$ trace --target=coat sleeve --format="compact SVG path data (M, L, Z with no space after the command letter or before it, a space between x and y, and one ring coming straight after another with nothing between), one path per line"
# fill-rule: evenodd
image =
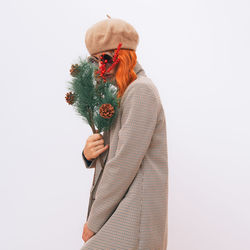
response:
M158 100L151 87L146 84L141 84L141 82L136 82L124 95L121 104L121 127L119 133L117 149L114 157L107 162L103 171L103 175L100 181L98 188L96 192L95 199L92 205L88 219L87 224L90 230L96 233L99 230L112 214L121 201L137 173L149 146L157 123Z
M82 157L86 168L95 168L96 164L96 158L91 161L89 161L86 159L84 154L82 150Z

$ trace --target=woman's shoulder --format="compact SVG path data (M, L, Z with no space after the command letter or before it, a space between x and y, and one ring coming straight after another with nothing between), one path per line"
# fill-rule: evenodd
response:
M149 77L145 76L139 76L139 77L129 84L124 93L122 98L122 102L124 102L128 97L132 98L133 96L137 99L138 95L143 98L153 98L160 101L160 98L158 90L156 86L153 81Z

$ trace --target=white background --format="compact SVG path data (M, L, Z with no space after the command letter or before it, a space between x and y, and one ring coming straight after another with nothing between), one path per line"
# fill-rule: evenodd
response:
M0 67L1 73L1 128L0 187L1 203L0 224L1 250L67 250L80 249L83 243L81 237L83 225L87 214L88 198L94 170L86 169L81 157L81 153L87 138L93 133L90 128L65 100L67 89L66 81L71 79L69 69L78 57L88 55L84 42L84 35L87 28L109 15L114 18L121 18L132 24L141 36L137 51L138 61L158 88L165 111L167 123L169 165L169 207L168 250L250 250L250 203L249 199L250 181L250 120L249 116L250 76L250 2L246 0L231 0L123 1L47 1L16 0L14 1L1 1L0 11L1 25Z

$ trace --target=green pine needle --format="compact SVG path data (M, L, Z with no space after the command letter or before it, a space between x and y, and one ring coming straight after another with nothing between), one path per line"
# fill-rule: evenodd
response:
M115 120L117 116L120 99L117 96L118 90L117 85L113 82L107 80L105 83L102 79L97 82L95 78L94 73L98 68L86 58L85 59L79 58L78 66L77 68L78 72L73 76L71 81L67 82L71 85L68 88L68 90L74 93L74 103L72 104L77 114L81 116L85 122L87 122L91 127L94 134L97 128L99 133L109 129ZM100 115L99 110L102 104L111 104L114 109L114 115L110 118L104 118Z

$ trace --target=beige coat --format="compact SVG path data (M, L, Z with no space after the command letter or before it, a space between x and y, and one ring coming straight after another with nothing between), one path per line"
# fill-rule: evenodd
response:
M117 118L107 132L104 132L104 137L105 145L109 143L109 148L101 154L106 165L103 169L98 158L94 159L90 166L84 161L86 168L95 168L93 183L90 193L89 206L87 216L87 222L89 229L96 233L81 247L81 250L166 250L167 246L168 230L168 162L167 139L165 113L160 98L158 91L151 79L147 77L138 61L134 69L137 75L137 79L128 86L121 100L121 104Z

